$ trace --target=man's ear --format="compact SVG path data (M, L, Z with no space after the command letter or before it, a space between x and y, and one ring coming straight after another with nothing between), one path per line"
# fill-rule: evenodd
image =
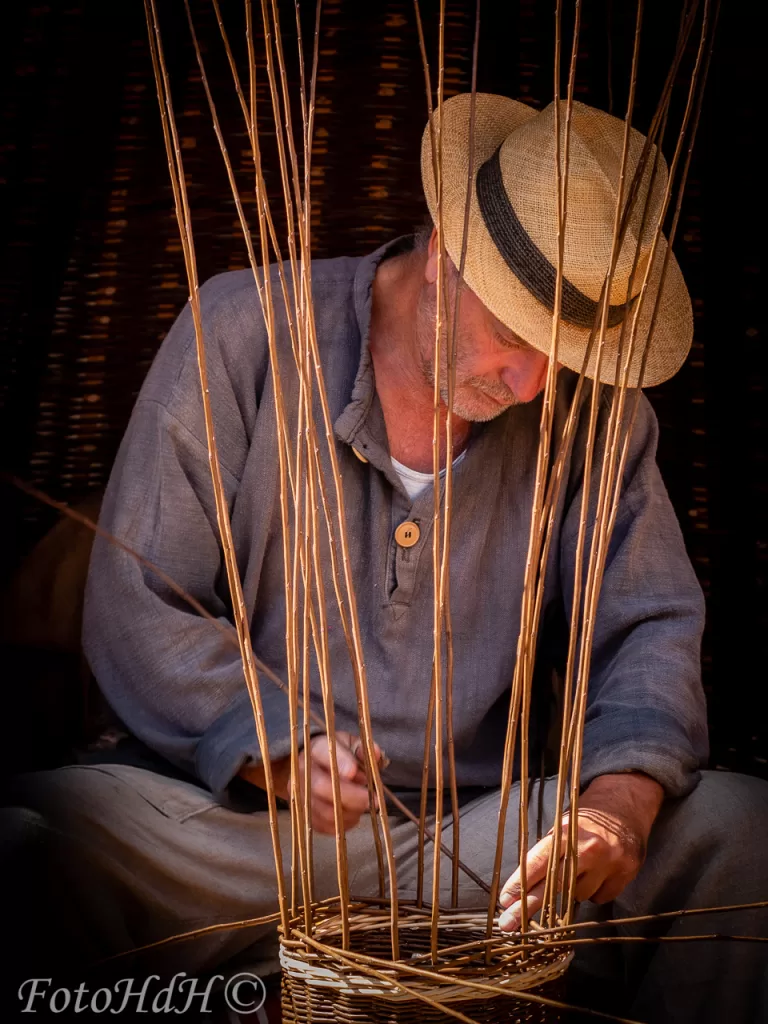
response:
M437 229L433 228L428 244L427 257L424 272L425 279L428 284L435 284L437 280L438 265Z

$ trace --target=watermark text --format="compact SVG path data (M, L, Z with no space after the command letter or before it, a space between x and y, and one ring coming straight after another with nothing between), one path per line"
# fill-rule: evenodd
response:
M210 1013L212 995L220 988L227 1006L236 1012L255 1012L263 1006L267 994L263 982L256 974L244 972L228 978L220 974L200 979L180 972L161 983L160 975L151 975L140 980L128 978L119 979L110 986L95 987L82 983L74 987L55 986L52 978L35 978L24 980L17 993L22 1013L82 1013L116 1015L128 1012L134 1013L183 1015L194 1009L199 1013Z

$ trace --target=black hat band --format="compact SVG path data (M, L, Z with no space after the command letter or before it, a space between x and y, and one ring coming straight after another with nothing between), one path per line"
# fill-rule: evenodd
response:
M500 162L500 145L490 158L479 168L476 181L476 189L479 206L486 227L494 243L509 268L531 294L550 310L554 312L557 270L542 252L528 234L515 213L504 186ZM576 326L591 329L595 322L599 305L583 293L564 277L562 283L561 316L563 320ZM608 306L607 326L613 327L621 323L632 300L626 303Z

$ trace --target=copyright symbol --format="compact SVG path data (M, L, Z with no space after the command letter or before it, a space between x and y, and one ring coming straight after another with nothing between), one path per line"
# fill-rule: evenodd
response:
M250 973L244 972L231 977L227 982L224 989L224 996L227 1007L236 1012L246 1012L250 1013L258 1011L264 1005L266 998L266 991L264 983L260 977Z

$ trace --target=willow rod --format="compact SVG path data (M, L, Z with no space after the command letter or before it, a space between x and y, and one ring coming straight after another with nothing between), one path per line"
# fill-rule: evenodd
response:
M555 523L555 515L564 478L564 470L572 449L586 370L591 360L600 320L605 288L604 283L598 303L596 318L588 340L581 370L578 377L558 449L544 504L545 536L540 561L540 573L544 572L548 559ZM672 79L669 75L660 102L659 111L661 118L656 117L645 144L644 150L652 145L659 124L663 127L669 109L670 93L669 85ZM644 166L642 154L629 193L620 231L620 244L622 244L629 222L629 214L633 208L637 197L637 190L633 185L641 174ZM561 741L560 762L566 772L571 756L571 745L566 738L568 730L565 715ZM678 42L678 50L686 45L691 26L690 17L681 19L681 30ZM570 694L569 680L566 680L565 690ZM677 53L675 66L679 65L679 52ZM541 600L541 591L536 599Z
M281 286L293 353L301 374L301 362L299 354L299 342L297 338L280 249L268 203L265 201L266 193L260 161L260 149L255 128L255 110L252 117L245 100L236 66L217 0L212 0L217 16L220 31L237 93L252 143L252 150L257 178L257 196L259 200L259 213L263 215L269 230L269 235L276 259L276 268ZM351 662L355 665L355 658L348 619L340 589L340 578L336 544L325 485L319 465L314 420L310 419L308 423L312 461L318 476L318 483L328 532L333 582ZM309 107L310 124L307 134L311 142L316 76L316 63L318 31L316 26L315 39L315 59L312 76L312 94ZM247 8L246 34L251 52L253 35L250 20L251 6L249 1ZM377 827L374 832L378 858L381 863L381 843ZM249 60L252 81L251 95L255 95L255 85L253 79L254 59ZM269 264L268 256L265 252L263 260L265 266ZM294 294L296 294L296 275L294 271ZM309 205L305 200L305 210L308 217ZM296 270L293 262L292 271ZM318 19L320 7L318 2Z
M304 380L300 384L300 392L297 431L294 506L294 520L291 605L286 604L286 619L290 615L292 626L285 638L291 642L291 664L288 674L288 690L290 745L290 780L289 803L291 818L291 849L292 865L291 916L295 917L297 913L297 893L300 884L305 915L309 915L311 901L309 897L304 827L306 816L303 812L309 801L309 789L302 794L299 768L298 715L299 660L299 587L298 572L300 563L304 570L304 589L306 594L308 578L306 562L302 562L300 555L308 529L308 522L303 516L305 503L302 499L302 490L304 469L303 421L304 411ZM307 916L305 917L305 929L311 931ZM298 801L302 802L301 814Z
M563 479L563 472L575 436L576 416L579 407L585 372L590 361L600 319L605 289L605 283L598 304L598 314L588 341L581 372L578 379L555 462L554 470L550 480L544 505L545 539L540 559L540 572L543 576L547 563L554 525L554 516ZM680 58L680 47L685 45L692 24L691 17L683 18L679 43L672 71L667 78L653 126L649 132L639 164L631 184L619 234L621 244L628 226L630 213L637 197L637 183L642 173L644 156L650 149L661 118L665 118L669 103L670 89ZM541 597L541 589L539 589L534 621L534 630L537 626ZM563 762L563 749L561 743L561 766ZM565 764L570 757L570 747L569 750Z
M317 659L321 683L322 695L330 757L329 762L334 792L333 802L335 830L337 876L341 898L342 940L345 949L349 944L349 931L348 908L349 901L347 852L340 789L340 779L337 761L337 740L335 726L335 711L331 683L331 669L327 637L328 631L325 603L325 593L318 544L318 529L314 474L310 473L308 479L312 528L311 549L312 562L318 598L319 629L315 631Z
M542 590L546 563L539 565L546 505L546 484L553 423L557 368L557 352L563 272L565 220L567 209L567 164L561 168L560 93L561 6L558 0L555 21L556 42L554 80L555 106L555 182L558 205L558 225L557 230L558 260L551 340L541 417L530 531L524 574L517 652L511 690L502 769L502 784L496 848L492 881L492 898L485 931L489 937L493 926L493 904L499 891L508 803L511 789L517 731L520 727L520 789L518 855L524 930L527 923L527 881L526 860L528 844L528 810L527 803L528 749L527 734L529 722L530 700L537 633L536 602L537 569L540 573ZM580 20L575 21L566 118L566 144L564 156L568 161L573 92L570 82L575 72Z
M275 264L281 287L294 358L299 363L299 342L297 338L279 244L269 206L265 201L266 192L260 162L258 138L255 128L255 113L252 118L245 100L236 66L217 0L212 0L234 84L252 143L252 151L257 179L257 193L260 214L265 218L276 260ZM351 664L356 668L356 660L348 616L341 591L341 582L336 541L327 493L319 463L314 418L309 420L310 435L307 443L311 449L311 459L315 469L328 535L333 584ZM311 92L305 137L309 151L312 143L319 34L319 19L321 6L318 0L316 19ZM364 765L370 801L370 812L380 878L383 887L384 867L381 838L377 816L374 810L374 787L367 761ZM308 185L310 161L305 158L305 195L304 206L305 230L308 237L310 208ZM247 39L251 41L250 2L247 8ZM292 266L295 293L295 266L295 262ZM263 262L266 267L270 261L265 254ZM255 87L252 83L251 94L255 94ZM251 70L255 63L250 60Z
M280 156L284 195L289 226L289 244L299 338L293 344L294 357L300 377L300 400L311 394L306 365L304 336L305 315L311 302L305 282L309 261L305 248L306 242L299 217L299 232L302 251L301 284L299 289L290 186L288 180L284 146L280 129L280 110L271 55L269 13L266 4L262 4L266 43L267 63ZM296 589L299 556L298 531L301 504L299 480L294 488L295 527L294 560L292 573L287 528L284 519L283 540L286 582L287 629L286 638L289 675L289 705L292 738L297 736L295 710L298 698L298 609ZM330 724L326 729L329 739L339 882L340 892L346 892L347 879L346 860L346 842L343 827L338 769L336 761L336 731ZM326 722L333 722L333 707L327 650L327 631L324 624L325 600L321 592L319 603L321 620L319 636L316 640ZM251 100L250 123L253 153L257 168L257 186L264 181L260 174L258 140L255 122L255 83L251 7L249 3L246 8ZM296 794L298 786L298 749L295 741L292 745L292 794ZM296 160L289 119L286 128L294 175L294 184L298 190ZM278 24L275 28L276 44L283 82L285 82L284 64ZM262 211L269 210L265 195L259 207L265 265L268 261L265 246ZM218 19L237 86L237 77L221 19ZM301 457L301 432L299 428L296 473L300 473ZM312 420L311 405L306 409L300 407L299 416L305 415L308 423ZM316 519L312 520L313 549L317 543ZM299 855L303 865L307 863L308 856L303 847ZM284 481L281 476L281 499L287 502ZM268 299L270 307L269 322L274 323L270 292ZM315 578L317 587L322 587L322 577L315 571ZM310 511L314 517L316 502L310 500ZM287 438L287 428L283 425L279 432ZM310 154L305 152L305 163L308 169ZM226 149L220 137L221 153L226 154ZM306 97L302 97L302 109L306 111ZM273 351L273 364L277 366L277 354ZM304 141L309 138L305 123ZM305 215L308 211L307 196L305 196ZM287 301L285 284L282 280L284 297ZM241 218L241 225L246 233L247 227ZM265 270L265 281L269 282L269 273ZM347 930L346 925L343 929L346 943ZM310 487L315 477L310 473ZM285 422L284 414L277 422ZM242 100L242 92L238 87L238 94ZM231 182L236 193L233 177Z
M320 464L312 457L316 447L313 419L309 337L311 310L311 295L306 278L309 268L309 230L311 211L310 178L311 156L311 121L314 109L314 89L317 75L320 4L318 2L312 73L312 93L307 103L299 12L296 6L298 44L301 75L300 97L301 101L305 174L303 200L297 212L300 228L303 220L304 230L300 234L302 288L298 300L297 314L301 317L302 341L300 348L301 363L298 367L302 381L301 393L306 404L304 414L307 427L305 438L308 469L307 483L311 533L310 548L317 592L319 624L313 632L315 639L331 759L330 765L334 788L334 816L336 835L336 856L339 891L342 903L342 941L345 946L349 944L349 924L347 907L349 903L349 875L346 842L340 797L340 782L336 757L335 712L332 693L325 590L319 551L320 533L315 474L321 480ZM276 11L274 11L276 39L281 39ZM278 51L284 82L285 74L281 45ZM292 129L288 120L285 130L292 144ZM283 103L288 104L286 92ZM309 800L309 787L305 798ZM296 177L295 159L292 155ZM337 788L339 800L335 795Z
M510 938L531 939L546 945L567 945L571 941L582 941L575 937L569 938L574 932L617 925L645 923L694 915L709 914L719 912L737 912L742 910L765 909L768 905L768 900L755 903L713 908L697 908L636 917L601 921L592 920L573 923L567 926L560 925L552 928L537 927L525 933L520 932L510 933ZM480 952L498 941L498 937L477 939L440 949L441 957L475 949ZM663 941L665 936L620 936L596 936L583 941L594 942L630 941L636 938L652 941ZM412 956L407 963L414 964L430 959L430 952ZM675 941L700 940L699 934L690 936L675 936ZM522 950L531 947L521 945L510 947ZM739 937L726 935L726 939ZM753 936L745 936L750 941ZM709 933L711 935L724 933Z
M391 928L393 955L397 955L399 947L397 933L398 924L396 867L384 791L378 764L374 755L374 746L367 694L365 666L357 606L351 572L346 517L339 467L316 335L311 299L311 271L308 242L304 237L303 224L299 217L298 225L303 258L301 284L306 297L307 331L317 385L330 464L336 495L337 518L344 579L349 606L350 626L354 652L353 672L358 703L363 757L373 780L383 830L391 897ZM275 76L267 0L262 0L262 12L265 26L267 69L276 127L280 124L280 103ZM282 134L278 129L277 136L283 189L289 223L289 240L292 264L295 264L295 243L293 237L293 215L291 209L291 192ZM287 86L284 85L286 134L293 171L294 188L299 192L297 164L290 126L290 111L287 107ZM275 47L282 81L287 82L279 33L276 29Z
M537 574L543 539L545 490L550 458L557 381L560 321L564 272L565 235L567 221L567 198L573 94L579 39L581 6L577 3L573 37L566 107L564 151L561 155L560 99L562 4L557 0L555 19L554 118L555 140L555 182L558 204L557 227L557 246L558 252L551 340L540 426L540 438L531 522L531 532L522 606L522 617L517 667L521 673L520 700L520 787L518 860L520 876L521 929L525 932L528 921L527 892L527 855L529 840L528 790L530 707L539 618L547 567L544 559Z
M446 640L446 714L448 758L452 819L451 906L458 907L460 839L460 819L455 759L453 687L454 661L450 579L451 530L453 494L453 408L456 378L456 357L458 325L468 243L470 210L474 176L476 100L480 26L480 0L476 0L471 73L467 180L461 246L457 276L455 280L455 295L452 321L449 325L450 336L447 348L447 379L446 462L443 534L443 550L440 571L440 605Z
M303 817L299 816L297 802L301 797L298 774L298 562L297 557L301 524L301 510L298 480L302 473L301 448L297 452L296 479L292 487L294 499L294 556L291 555L288 485L291 475L287 453L288 445L288 432L274 327L275 321L263 210L267 200L259 204L259 225L263 256L265 260L263 288L259 288L258 268L248 226L209 84L188 1L184 0L190 33L215 132L226 168L265 321L278 427L278 444L283 555L286 597L286 658L288 673L289 722L292 752L290 802L292 823L291 846L292 914L296 909L295 900L299 875L305 898L308 893L306 870L308 856L304 840ZM255 62L249 46L250 113L249 130L259 180L260 161L255 123ZM247 35L252 41L252 26L247 22Z
M586 680L582 674L577 674L574 686L573 679L579 629L582 587L588 587L583 578L583 562L589 514L592 468L601 391L600 377L612 283L621 247L621 232L626 172L637 81L643 10L643 0L638 0L637 7L631 69L615 210L610 259L599 313L600 321L588 423L579 525L577 538L567 664L566 669L567 687L573 687L573 709L586 707ZM578 801L580 784L578 765L572 762L571 767L570 801L571 813L569 817L567 845L563 861L563 901L566 919L570 919L577 871L577 856ZM581 651L587 642L581 637ZM637 173L634 180L639 181Z
M574 747L571 796L572 811L569 820L569 836L575 836L578 811L578 783L583 745L583 726L586 709L586 691L591 662L591 650L601 583L604 570L610 536L608 529L615 520L615 509L619 496L619 487L611 494L611 487L617 462L617 440L622 420L631 360L640 313L647 294L648 283L652 272L663 222L669 202L676 172L695 99L708 34L710 1L705 0L700 40L679 135L644 279L636 305L625 373L618 388L614 388L614 393L599 487L594 536L591 550L586 583L587 597L584 604L583 633L579 654L579 678L576 688L583 692L578 707L578 718L574 727ZM566 920L573 915L572 902L576 884L576 867L570 869ZM663 292L668 261L664 262L659 283L656 302L656 310ZM646 349L651 345L652 330L644 341ZM606 503L609 496L613 499L613 510L609 511ZM638 391L642 384L642 378L638 383Z
M572 680L567 674L563 689L563 705L558 777L558 788L553 829L553 844L548 862L542 913L542 921L555 920L558 891L557 876L560 857L561 828L564 809L564 794L572 753L572 738L566 724L570 716ZM583 365L578 381L545 502L545 536L539 571L543 577L548 560L554 525L554 519L565 461L570 452L574 434L575 418L586 368L590 359L595 336L594 327L588 342ZM623 244L624 236L629 224L628 212L633 208L637 194L634 184L644 167L641 160L636 171L622 222L619 245ZM628 284L627 295L631 293L641 251L640 244L645 228L648 205L647 201L643 209L636 253ZM660 123L662 137L668 111L669 93L663 92L660 102L663 117ZM657 144L653 170L648 191L649 197L658 171L661 147ZM617 362L616 378L618 378L626 325L626 317L622 326ZM543 583L539 582L537 617L543 596ZM572 63L568 89L572 90L575 69ZM602 308L602 293L598 305L598 319ZM678 40L678 48L683 37L682 33ZM684 25L681 19L681 34Z
M303 201L304 237L308 247L311 227L311 156L314 128L322 0L317 0L315 19L309 102L305 101L303 50L299 3L295 0L297 35L301 81L301 98L304 151L304 186ZM310 385L310 397L307 419L308 428L306 436L308 455L315 472L328 535L332 582L351 663L354 668L355 658L347 612L341 591L335 533L319 457L314 420L312 414ZM380 896L385 892L385 867L378 815L375 804L375 788L368 757L362 757L369 798L369 815L377 860ZM305 307L305 329L308 338L311 328L308 312L308 299L311 295L311 283L306 283L302 293L302 302ZM310 352L308 346L303 357L306 374L310 363ZM302 270L311 269L308 250L304 255Z
M256 178L256 190L257 212L261 229L262 217L266 224L275 257L275 265L280 283L293 353L297 352L296 328L294 324L280 248L268 202L261 164L260 148L256 120L256 103L255 60L253 48L252 10L250 0L246 4L246 37L249 59L249 88L251 100L250 108L245 97L221 13L218 0L212 0L222 40L232 76L235 89L242 111L251 145L251 152ZM266 276L270 263L262 242L263 271Z
M524 936L519 933L512 933L512 937L527 937L547 940L547 935L559 936L585 930L610 926L649 923L676 918L728 912L736 912L768 908L768 900L749 903L669 911L656 914L596 921L592 920L572 923L566 927L562 925L550 928L538 928ZM111 956L97 962L94 966L150 951L160 947L205 936L210 933L228 930L239 930L278 922L281 915L277 912L263 917L214 924L174 935ZM485 946L498 940L494 938L482 939L452 947L445 947L440 951L442 955L452 951ZM430 953L413 957L410 963L417 963L422 959L432 957ZM680 941L697 936L678 936ZM355 903L366 903L359 896ZM331 902L338 897L332 897L323 903ZM598 936L594 939L610 938Z
M309 751L311 742L311 725L310 712L311 690L310 647L312 635L310 622L312 569L309 554L309 537L305 530L302 553L304 568L303 581L304 587L302 613L302 654L301 675L302 679L303 747L305 751ZM312 757L305 757L304 772L304 790L302 806L306 854L306 864L305 871L307 890L305 899L310 905L314 903L315 884L313 854L313 831L310 795L312 791ZM305 931L312 933L312 910L305 907ZM304 496L305 501L304 522L310 522L309 501L309 490L305 488Z
M433 664L431 674L425 726L419 811L419 833L417 847L416 903L420 908L423 904L425 855L425 848L424 838L426 827L429 776L431 761L431 754L435 693L435 669Z
M346 907L348 900L348 876L346 846L336 748L337 742L335 727L325 616L325 600L322 577L319 567L317 517L314 496L314 464L308 478L310 493L309 505L312 527L311 547L315 582L318 592L319 630L313 630L325 717L325 727L329 745L338 884L340 893L345 897L342 904L342 942L347 946L349 939L349 928ZM300 275L298 270L294 231L294 215L285 154L285 144L281 130L280 102L276 86L272 53L269 9L266 2L262 2L267 68L276 131L287 220L290 261L296 307L296 322L300 329L294 356L301 383L301 392L306 400L309 393L306 350L305 285L308 261L301 217L297 213L302 261ZM279 26L273 5L273 14L278 65L284 87L283 98L286 108L285 133L293 168L297 207L301 202L286 85L284 62ZM308 425L312 420L311 404L305 411ZM291 759L294 763L293 772L297 774L297 751ZM305 789L305 800L310 798Z
M209 394L201 312L190 216L180 147L173 114L167 70L164 59L155 0L145 0L145 16L147 20L153 68L161 112L163 131L188 279L195 332L196 348L210 468L218 523L232 601L245 680L251 700L267 783L269 820L281 921L287 927L288 917L283 878L282 858L278 830L277 811L266 730L257 675L252 652L248 619L235 557L227 504L222 481Z
M672 247L676 235L694 144L698 129L702 105L712 54L720 9L720 1L716 0L708 49L701 75L701 83L698 94L685 162L681 174L676 205L667 241L667 248L662 275L666 274L666 266L671 255ZM640 393L639 389L635 397L621 456L616 485L619 487L628 454L629 442L639 408ZM642 381L650 349L647 345L643 351L638 378ZM657 295L656 304L652 315L650 335L655 324L659 306L659 295ZM608 529L614 528L612 522ZM615 519L615 507L612 512Z
M445 295L445 248L443 218L443 115L445 24L445 0L440 0L438 42L437 123L436 127L437 145L435 156L436 181L437 279L436 285L433 400L433 585L434 589L433 612L434 717L435 723L435 808L433 857L431 943L433 958L437 959L439 937L441 840L444 811L444 712L442 654L443 620L441 605L441 545L440 428L442 397L441 388L443 314ZM450 461L453 453L446 447L446 461Z
M615 523L622 478L640 399L640 386L642 381L674 239L699 118L714 37L713 25L708 53L704 63L686 160L678 190L678 197L648 334L643 350L637 391L614 479L605 486L606 496L612 487L611 502L605 498L598 511L602 510L602 520L605 536L600 538L602 549L602 563L598 565L599 576L595 588L599 590L608 543ZM649 260L634 320L630 347L623 376L623 386L619 396L620 402L615 418L616 425L610 443L610 455L615 463L621 421L623 417L623 399L626 390L639 313L645 297L648 279L653 265L656 248L670 198L676 168L679 160L697 86L708 29L709 6L706 2L700 40L686 107L652 247L652 254ZM570 743L575 743L579 724L577 720L571 724Z
M423 848L426 829L431 738L434 725L435 701L435 689L439 683L433 656L432 671L425 724L425 736L424 761L421 784L419 826L419 850L417 864L417 902L421 906L424 884L424 855ZM427 104L428 119L427 123L430 136L430 151L435 179L437 181L436 147L434 134L432 91L431 76L422 21L420 11L419 0L414 0L414 13L417 30Z
M162 948L166 946L234 929L239 930L251 927L258 927L279 922L282 914L278 911L273 913L255 918L243 919L236 922L223 922L194 929L184 933L178 933L101 959L91 966L96 967L122 959Z
M567 219L568 189L568 178L570 155L570 137L581 19L581 0L575 0L575 18L567 90L566 121L562 173L560 167L560 138L559 121L560 55L562 15L561 4L558 0L556 18L557 57L555 75L557 189L559 201L558 216L558 268L555 309L553 320L553 350L557 345L561 308L565 234ZM553 918L557 884L557 868L560 858L560 836L567 775L567 766L561 763L558 778L553 829L553 845L546 875L543 921L547 910L547 888L553 894L550 912ZM531 644L531 657L535 656L535 639L537 635L540 611L543 599L549 548L546 526L547 511L545 495L538 525L540 536L539 542L541 553L534 623L534 635ZM563 720L567 720L570 709L570 692L564 688L563 699ZM551 415L548 422L551 427L554 416L554 398L553 394ZM543 785L540 781L539 796L543 800ZM527 907L525 897L521 895L523 905Z
M614 460L608 464L608 478L602 503L598 505L597 520L601 525L607 541L611 519L606 513L609 506L614 519L621 478L615 474L615 452L620 434L627 388L641 310L646 297L663 225L673 190L674 182L697 90L709 25L710 0L705 0L701 35L691 79L687 102L656 227L646 270L639 295L636 301L626 361L621 365L621 345L617 358L621 371L621 387L615 390L608 433L610 450ZM643 363L647 358L652 339L674 238L674 231L667 246L650 325L642 353ZM678 191L678 212L682 199L684 181L681 181ZM609 491L613 490L614 481L616 485L612 504L608 500ZM689 157L692 151L693 137L688 148ZM638 396L642 383L642 375L638 382ZM622 326L622 341L624 336L626 321ZM703 95L703 88L699 91L699 100Z

